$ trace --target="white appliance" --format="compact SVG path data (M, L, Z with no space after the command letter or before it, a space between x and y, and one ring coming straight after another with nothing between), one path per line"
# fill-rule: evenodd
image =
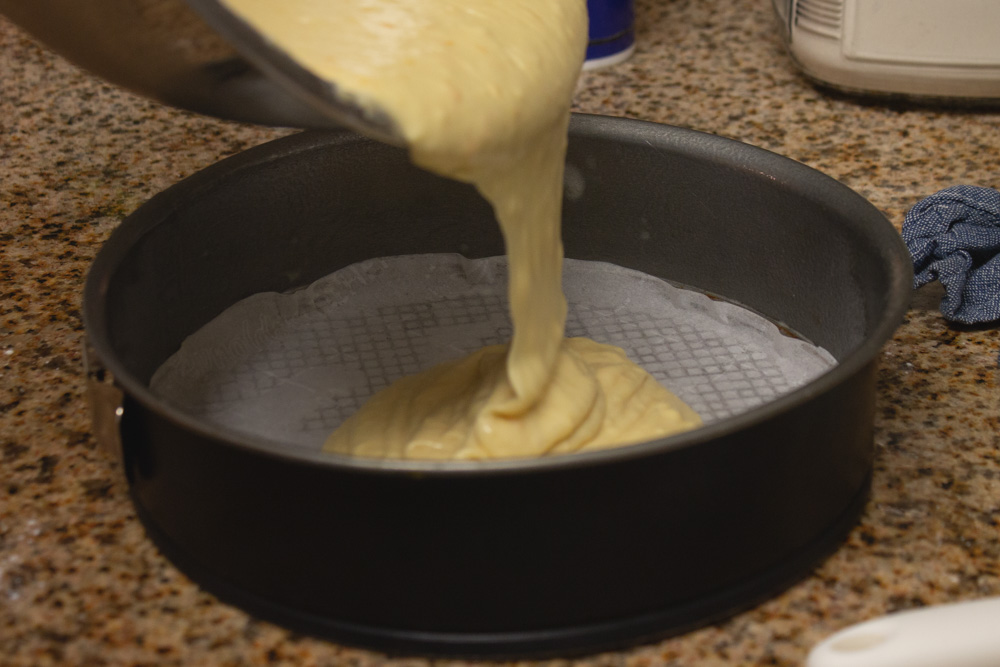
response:
M922 97L946 97L1000 101L1000 0L773 0L791 56L808 76L822 83L851 92L894 94Z

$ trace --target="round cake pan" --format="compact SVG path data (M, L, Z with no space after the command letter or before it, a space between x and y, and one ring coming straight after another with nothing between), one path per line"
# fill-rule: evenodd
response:
M777 321L831 352L839 363L824 375L766 405L673 438L592 453L528 460L466 462L377 461L298 451L207 425L162 402L147 387L154 370L192 333L235 302L260 291L288 291L361 259L399 254L457 252L472 258L503 254L503 243L488 205L469 187L413 168L404 152L351 134L308 132L266 144L214 165L158 195L123 222L96 258L86 284L84 310L91 347L124 395L118 427L123 465L138 515L162 552L204 588L252 613L296 630L391 652L473 656L535 656L602 649L683 631L741 610L789 586L835 550L862 510L870 483L876 359L880 348L901 320L911 283L911 266L898 234L876 209L850 189L802 164L732 140L648 122L578 115L571 126L563 236L568 257L611 262L732 300Z

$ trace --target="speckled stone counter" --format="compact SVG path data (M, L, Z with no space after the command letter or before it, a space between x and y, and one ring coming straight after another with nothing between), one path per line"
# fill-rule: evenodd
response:
M154 193L225 156L289 132L197 117L134 97L80 72L0 18L0 460L0 663L7 665L231 665L424 664L302 637L250 617L202 592L165 560L146 538L111 461L94 444L84 400L80 350L82 285L90 260L119 220ZM876 420L874 490L862 520L840 550L805 580L770 601L716 625L632 650L581 658L583 664L676 665L796 665L815 642L841 627L894 610L1000 594L1000 401L997 372L998 328L947 326L936 310L942 291L934 285L915 293L906 321L882 354ZM631 61L583 77L576 106L579 110L665 122L731 137L792 157L832 175L874 202L898 228L907 209L922 197L953 184L1000 187L1000 112L867 104L818 91L798 74L782 49L768 0L650 0L638 3L639 49Z

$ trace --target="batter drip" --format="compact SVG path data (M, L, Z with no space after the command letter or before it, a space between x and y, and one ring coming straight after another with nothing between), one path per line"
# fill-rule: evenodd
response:
M563 251L560 234L563 173L572 94L583 60L587 38L587 13L585 0L284 0L225 0L229 7L304 66L347 92L359 103L384 110L396 121L415 164L441 175L473 184L493 207L503 234L509 265L508 293L514 333L508 346L487 347L463 359L402 379L379 393L329 437L324 450L370 457L442 459L473 459L534 456L622 445L666 436L701 425L698 416L617 348L581 338L565 339L566 302L560 285Z

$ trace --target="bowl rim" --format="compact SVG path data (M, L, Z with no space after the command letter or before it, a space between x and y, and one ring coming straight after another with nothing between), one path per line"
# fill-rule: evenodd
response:
M902 238L884 215L861 195L812 167L768 150L731 139L690 129L642 120L574 113L569 136L590 136L650 145L667 144L672 153L710 160L786 185L790 185L821 201L834 201L864 240L878 248L891 280L885 285L887 304L868 336L833 367L797 389L744 412L678 435L606 449L548 456L477 461L440 461L366 458L325 452L277 448L273 440L210 425L166 403L128 371L111 348L106 323L106 292L108 280L140 237L167 220L173 208L170 202L188 199L241 171L314 150L326 150L332 145L367 139L348 131L307 131L270 141L218 162L186 178L154 196L122 221L99 251L87 274L82 308L87 340L125 394L159 417L201 437L229 447L307 467L336 468L379 475L479 476L505 474L543 473L596 466L695 447L757 426L828 393L872 362L904 318L912 285L912 266ZM137 226L129 221L152 212L159 213Z

